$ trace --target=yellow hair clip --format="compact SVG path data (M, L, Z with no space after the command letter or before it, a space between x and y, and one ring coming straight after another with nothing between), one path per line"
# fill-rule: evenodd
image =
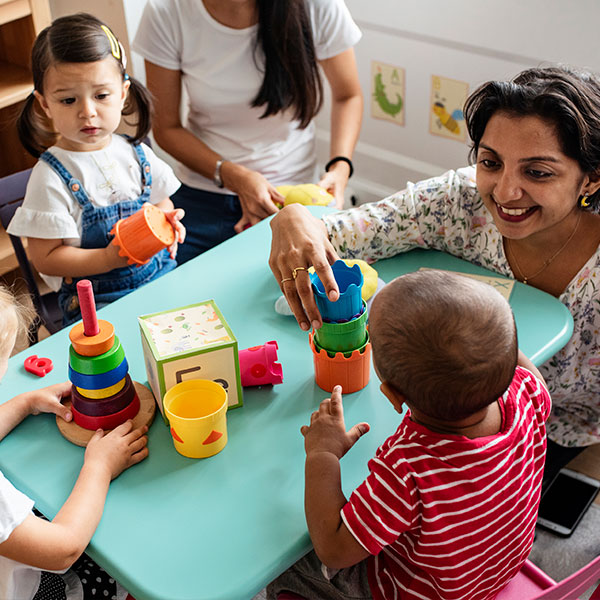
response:
M110 29L104 25L100 26L108 38L110 43L112 56L113 55L117 60L121 61L121 52L120 45L118 41Z

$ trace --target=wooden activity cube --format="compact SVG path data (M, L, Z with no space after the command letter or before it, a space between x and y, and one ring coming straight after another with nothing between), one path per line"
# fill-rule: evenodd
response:
M163 398L166 392L177 383L193 379L209 379L221 384L228 393L228 408L240 407L243 403L237 341L214 300L207 300L199 303L170 310L138 317L148 380L164 418Z

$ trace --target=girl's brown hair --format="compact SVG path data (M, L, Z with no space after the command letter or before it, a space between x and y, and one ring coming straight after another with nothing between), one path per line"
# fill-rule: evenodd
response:
M107 27L103 22L90 14L80 13L58 18L49 26L40 32L34 43L31 57L34 89L43 95L44 91L44 77L48 68L57 63L86 63L100 61L112 55L119 68L124 80L126 74L122 51L117 53L121 58L114 57L114 43L102 27ZM35 106L35 98L32 93L27 99L17 121L17 129L20 141L29 153L37 157L54 143L56 136L44 126L44 121L37 112ZM137 113L136 132L129 142L137 143L147 136L151 128L152 102L149 91L136 79L129 77L131 83L127 99L121 114L127 116Z

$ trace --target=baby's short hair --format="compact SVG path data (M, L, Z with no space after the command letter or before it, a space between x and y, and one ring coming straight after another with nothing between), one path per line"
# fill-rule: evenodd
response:
M19 334L27 330L33 321L36 315L34 309L20 302L11 290L0 283L0 352L4 353L7 350L6 345L12 342L14 334ZM7 349L11 351L12 347Z
M392 281L381 290L374 299L369 316L369 328L375 363L381 379L387 382L406 397L408 403L429 416L448 421L459 420L477 412L498 399L507 389L514 375L518 353L516 327L510 306L503 296L491 286L475 279L444 271L424 270L405 275Z

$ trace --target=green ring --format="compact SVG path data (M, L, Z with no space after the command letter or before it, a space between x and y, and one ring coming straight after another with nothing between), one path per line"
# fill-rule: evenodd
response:
M105 353L95 356L84 356L77 353L71 344L69 351L69 363L72 369L79 373L87 375L100 375L112 370L122 363L125 357L124 351L117 336L115 335L113 346Z

